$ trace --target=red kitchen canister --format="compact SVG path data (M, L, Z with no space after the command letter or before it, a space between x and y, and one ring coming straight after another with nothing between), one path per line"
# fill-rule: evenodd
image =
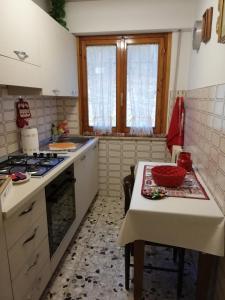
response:
M187 172L193 171L192 170L192 166L191 153L189 152L180 152L177 162L177 165L184 168Z

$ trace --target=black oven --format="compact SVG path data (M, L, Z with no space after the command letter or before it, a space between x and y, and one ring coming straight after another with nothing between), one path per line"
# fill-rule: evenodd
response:
M52 181L52 182L47 185L45 189L46 197L47 216L48 226L49 244L50 250L50 256L52 256L60 244L75 219L76 214L75 201L75 187L74 168L73 164L72 164Z

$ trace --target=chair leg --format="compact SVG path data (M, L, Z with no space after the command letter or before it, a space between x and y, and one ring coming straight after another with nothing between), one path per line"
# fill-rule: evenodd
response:
M177 297L179 300L182 295L183 278L184 270L184 263L185 249L181 248L179 248L178 251L179 260L178 265L178 271L177 288Z
M130 253L131 249L129 248L131 248L130 244L126 244L128 245L125 245L125 286L126 290L129 290L130 272Z

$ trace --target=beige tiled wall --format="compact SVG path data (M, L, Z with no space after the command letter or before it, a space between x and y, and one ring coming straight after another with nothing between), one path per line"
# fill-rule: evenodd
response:
M191 151L195 165L197 166L203 178L215 197L224 214L225 214L225 84L223 85L213 86L205 88L189 91L185 100L186 111L185 130L185 148ZM217 275L215 280L216 286L214 296L214 300L225 300L225 259L220 257Z
M170 159L167 151L166 150L166 143L165 138L131 138L125 137L127 138L101 138L99 142L99 185L100 189L99 193L102 195L113 196L123 196L122 187L122 179L130 173L130 165L136 164L139 160L160 161L167 161Z
M206 183L215 197L225 215L225 113L224 109L225 97L225 85L219 85L191 91L189 91L185 101L186 107L185 132L185 147L192 152L194 162Z
M72 134L79 134L79 126L77 110L77 102L75 98L67 98L65 99L52 97L30 96L25 96L24 98L29 104L31 112L32 117L29 121L29 125L32 127L37 127L39 135L39 141L50 137L51 127L51 123L57 123L62 120L67 119L68 121L70 130ZM20 134L19 130L16 125L16 114L15 103L18 99L18 96L9 96L8 95L0 97L0 157L11 153L18 150L20 146Z

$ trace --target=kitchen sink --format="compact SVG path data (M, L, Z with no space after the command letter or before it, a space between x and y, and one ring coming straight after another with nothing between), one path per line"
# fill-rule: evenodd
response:
M83 144L81 145L85 144L92 139L93 139L92 137L76 136L64 136L66 137L61 137L56 141L59 142L70 142L78 144Z

